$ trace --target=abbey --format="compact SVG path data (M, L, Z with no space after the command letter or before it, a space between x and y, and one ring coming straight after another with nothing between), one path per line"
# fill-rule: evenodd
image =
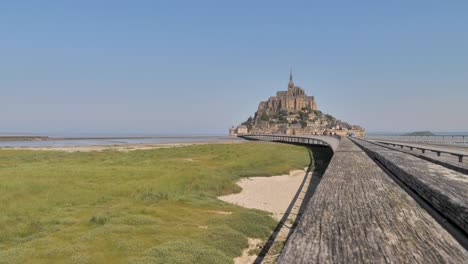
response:
M293 78L291 69L290 73L288 87L287 91L278 91L275 96L270 97L267 101L261 101L254 115L240 125L229 129L229 134L232 136L250 133L261 134L283 134L306 135L327 135L332 134L344 136L348 135L365 136L365 129L357 125L351 125L332 116L333 115L322 113L318 108L314 96L307 96L303 89L294 85Z
M260 102L257 113L267 111L269 115L272 114L281 111L279 110L284 110L288 112L297 112L305 108L313 110L317 110L317 105L314 96L307 96L304 90L298 86L295 86L293 80L292 69L290 73L290 78L287 91L278 91L276 95L269 98L268 101L264 101Z

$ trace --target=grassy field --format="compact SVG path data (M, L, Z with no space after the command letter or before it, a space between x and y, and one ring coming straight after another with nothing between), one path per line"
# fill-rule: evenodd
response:
M218 200L216 196L240 191L235 182L239 177L277 175L295 168L305 168L309 163L309 156L306 148L290 145L248 142L241 144L218 144L198 145L176 148L118 152L114 151L71 153L54 151L0 150L0 263L230 263L247 245L247 237L266 239L277 222L264 212L231 205Z

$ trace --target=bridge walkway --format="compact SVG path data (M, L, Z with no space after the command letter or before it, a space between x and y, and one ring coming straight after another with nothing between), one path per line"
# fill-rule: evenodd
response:
M445 151L448 152L460 153L461 154L468 155L468 146L452 145L446 145L448 144L443 145L439 144L435 144L411 142L394 141L386 140L367 140L369 141L373 141L385 143L390 143L403 144L408 146L412 146L416 148L425 148L435 150L439 150L443 152Z
M424 151L424 154L420 149L405 147L393 146L391 142L386 143L382 143L379 141L368 140L367 141L379 146L409 154L428 161L441 165L445 167L468 175L468 158L463 159L463 162L460 162L458 157L448 154L443 154L439 156L436 152L428 151ZM431 148L431 146L421 145L416 146L423 146L420 148Z
M468 175L449 169L412 155L384 147L361 140L354 139L371 157L377 160L420 196L444 216L452 221L468 235Z
M339 145L321 181L309 203L297 227L289 238L279 259L278 263L466 263L468 252L442 226L368 156L365 152L349 139L344 138Z

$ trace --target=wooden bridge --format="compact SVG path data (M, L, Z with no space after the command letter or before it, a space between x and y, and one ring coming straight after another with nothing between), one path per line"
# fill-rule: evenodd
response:
M334 151L337 149L340 142L341 137L337 136L301 136L279 135L253 135L247 134L249 135L242 135L238 137L250 140L257 140L275 142L281 142L295 144L299 144L321 146L325 146L329 147Z
M423 157L418 154L391 145L354 138L345 138L322 136L252 135L243 135L245 139L258 140L330 147L334 151L334 155L328 167L297 225L290 235L279 258L279 263L467 263L468 257L468 176L463 169L466 163L449 160L436 155Z

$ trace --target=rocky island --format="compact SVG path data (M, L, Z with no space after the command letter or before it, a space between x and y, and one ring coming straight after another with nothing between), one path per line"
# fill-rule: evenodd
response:
M365 130L361 126L355 125L351 125L319 110L314 96L308 96L302 88L294 84L291 70L287 91L278 91L275 96L270 97L267 101L260 102L258 108L253 117L250 117L239 126L230 128L229 133L232 136L249 133L260 134L275 134L298 135L339 135L344 136L348 135L365 136Z

